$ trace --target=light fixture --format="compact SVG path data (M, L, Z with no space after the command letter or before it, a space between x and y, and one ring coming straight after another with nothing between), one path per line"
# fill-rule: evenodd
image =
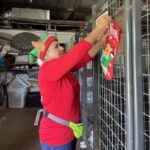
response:
M74 8L67 8L66 10L71 12L74 11Z

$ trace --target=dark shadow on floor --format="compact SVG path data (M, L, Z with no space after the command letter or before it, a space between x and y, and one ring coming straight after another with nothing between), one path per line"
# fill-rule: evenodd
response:
M33 125L37 110L39 109L37 108L33 108L13 109L15 108L8 109L4 108L0 108L0 150L40 150L39 138L38 131L38 127L36 127ZM86 149L81 149L80 146L80 141L82 141L82 139L79 139L77 143L77 147L76 150L88 150Z

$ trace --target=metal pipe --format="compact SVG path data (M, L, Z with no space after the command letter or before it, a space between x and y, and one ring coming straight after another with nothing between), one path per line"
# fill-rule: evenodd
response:
M82 111L83 117L83 121L85 126L84 127L84 132L83 139L86 140L87 124L88 126L87 115L87 105L86 100L87 86L86 71L86 65L83 69L83 77L82 82L83 80L83 86L82 84L83 88L83 92L82 90L83 94L82 109L83 113Z
M93 72L93 86L94 84L93 89L93 123L94 121L93 126L93 150L98 150L98 146L97 143L99 142L97 142L99 137L98 136L97 132L98 130L98 122L97 124L98 118L98 106L97 108L98 100L98 64L97 62L99 61L97 56L96 58L93 62L92 64ZM92 8L92 19L93 25L92 23L93 29L94 27L96 23L97 12L96 14L97 5L93 5Z
M134 96L134 134L135 150L142 150L144 149L143 144L144 143L143 134L143 105L142 86L142 75L141 56L141 0L132 0L132 36L133 42L132 40L133 46L133 74Z
M94 84L93 89L93 118L94 116L93 121L94 121L93 128L93 150L98 150L98 138L100 138L97 133L98 131L98 106L97 108L98 100L98 63L96 62L100 61L98 59L99 57L97 56L93 63L93 86Z
M126 96L127 102L127 135L127 150L133 150L134 148L134 137L133 130L134 132L133 123L133 109L134 111L133 102L133 85L132 68L133 68L132 63L132 30L131 32L132 26L131 13L132 9L131 4L131 0L125 0L124 9L125 27L125 42L126 64L126 88L127 98Z

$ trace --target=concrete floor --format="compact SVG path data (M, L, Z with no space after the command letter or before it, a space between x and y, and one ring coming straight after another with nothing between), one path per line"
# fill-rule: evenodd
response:
M40 150L39 138L38 137L38 127L36 127L33 125L35 116L36 114L37 108L30 108L16 109L12 109L0 108L0 150ZM80 141L78 141L77 144L77 149L75 150L87 150L85 149L81 149L80 146Z

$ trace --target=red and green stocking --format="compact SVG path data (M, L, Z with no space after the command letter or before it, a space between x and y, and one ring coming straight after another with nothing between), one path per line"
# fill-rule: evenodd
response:
M104 48L103 53L101 57L101 65L104 73L107 80L111 80L113 78L114 64L117 54L119 50L120 36L120 29L118 25L119 24L117 24L113 21L112 21L109 28L109 34L106 39L106 42Z

